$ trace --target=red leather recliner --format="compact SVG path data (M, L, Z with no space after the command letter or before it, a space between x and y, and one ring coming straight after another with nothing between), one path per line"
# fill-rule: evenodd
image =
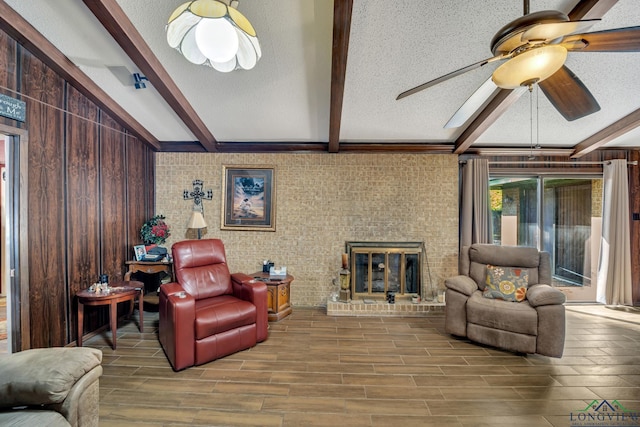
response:
M188 367L205 363L251 347L265 340L268 334L267 305L267 289L265 284L243 273L229 274L223 242L218 239L180 241L172 246L176 282L161 285L159 297L159 340L174 370L178 371Z

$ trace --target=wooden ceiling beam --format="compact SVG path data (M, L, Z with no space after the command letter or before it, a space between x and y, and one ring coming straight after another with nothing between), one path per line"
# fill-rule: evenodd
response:
M20 15L3 1L0 0L0 27L21 45L52 69L81 93L107 113L117 122L128 130L137 138L156 150L160 148L158 140L117 103L112 98L84 73L48 40Z
M82 0L85 4L130 58L179 117L207 151L216 151L216 140L204 123L157 58L119 5L116 0Z
M334 153L339 152L341 122L347 61L352 14L353 0L334 0L333 29L332 58L331 77L330 123L328 151Z
M423 154L451 154L453 149L452 144L428 143L401 143L397 142L387 143L368 143L364 142L352 143L347 143L343 142L340 146L342 152L363 153L409 153L414 154L418 153Z
M497 120L517 99L512 90L506 89L500 89L497 93L473 122L465 130L455 142L454 154L463 154L488 128L494 124ZM570 20L593 19L597 19L601 18L616 4L618 0L581 0L572 10L568 15Z
M579 158L601 147L618 137L630 131L640 127L640 109L638 109L624 117L589 137L579 143L574 147L574 151L570 157L573 158Z

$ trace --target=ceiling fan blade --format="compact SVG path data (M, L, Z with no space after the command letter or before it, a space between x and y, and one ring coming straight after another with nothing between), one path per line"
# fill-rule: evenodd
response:
M534 40L538 41L549 41L571 34L578 32L582 32L587 30L596 23L600 21L600 19L595 19L591 20L571 21L564 22L544 23L533 26L522 33L521 40L525 42Z
M511 55L501 55L492 57L467 66L457 70L415 87L399 94L396 99L397 100L401 99L433 86L437 84L472 70L483 66L491 62L508 58Z
M486 101L494 92L498 88L490 77L470 96L454 114L445 125L444 128L456 128L462 126Z
M589 33L571 35L564 38L562 44L570 51L599 52L640 52L640 26L632 27L620 28Z
M444 127L445 128L456 128L465 124L485 103L495 92L497 88L491 77L481 85L465 102L448 121ZM514 101L524 93L526 92L527 88L522 86L512 90L517 94Z
M571 121L584 117L600 110L600 107L594 97L575 74L565 66L564 66L550 77L538 83L540 87L555 108L564 116L566 120Z

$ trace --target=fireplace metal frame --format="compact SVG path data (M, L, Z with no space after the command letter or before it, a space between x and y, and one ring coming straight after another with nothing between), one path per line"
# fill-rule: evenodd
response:
M423 295L424 282L424 270L426 263L426 252L424 242L386 242L350 241L345 244L346 251L348 255L351 274L351 298L356 298L360 297L364 298L385 299L389 286L388 268L383 267L384 287L383 291L373 291L373 254L384 254L384 263L388 265L389 254L400 254L401 259L400 270L400 292L396 294L402 299L408 299L414 294ZM357 292L356 286L358 279L356 258L358 254L368 254L367 292ZM416 291L406 292L406 269L407 255L417 255L418 269Z

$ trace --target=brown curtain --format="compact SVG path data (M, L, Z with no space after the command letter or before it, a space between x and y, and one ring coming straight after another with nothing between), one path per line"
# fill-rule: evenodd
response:
M492 243L492 232L491 215L489 199L489 167L487 159L473 159L467 161L463 166L462 172L460 230L460 249L473 243Z

